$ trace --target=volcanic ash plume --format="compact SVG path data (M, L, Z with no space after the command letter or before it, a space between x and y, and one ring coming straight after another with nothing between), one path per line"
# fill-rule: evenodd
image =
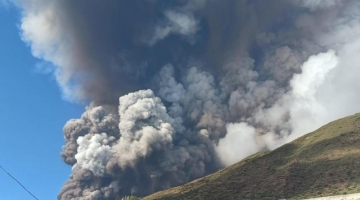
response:
M58 199L112 199L130 194L141 196L185 183L232 164L257 151L275 148L337 118L352 114L360 110L360 87L358 83L360 43L360 2L353 0L263 0L199 0L195 1L185 0L129 0L107 1L83 0L29 0L15 1L23 10L21 29L23 40L30 44L33 55L53 64L55 68L54 74L65 99L77 102L91 102L79 119L69 120L64 127L65 144L61 156L66 163L72 166L72 174L61 190Z
M107 115L101 107L89 108L83 116L80 123L75 128L73 121L69 121L64 128L65 133L72 132L74 129L82 131L82 127L86 125L88 115L97 116L91 127L113 127L113 121L118 120L119 131L117 135L111 135L100 129L93 132L86 133L82 136L78 136L76 143L78 147L76 154L63 154L66 160L75 160L75 166L79 168L91 171L92 176L96 177L102 181L108 180L107 187L118 186L112 189L117 193L121 192L128 193L132 191L141 194L146 194L158 190L167 188L174 185L180 184L201 176L214 170L214 148L212 143L207 134L199 134L185 131L180 120L176 120L169 115L166 108L161 101L161 99L155 96L153 91L149 90L141 90L136 92L125 95L120 98L119 115L118 119L111 115ZM65 190L60 196L65 199L69 199L77 197L73 190ZM83 185L73 178L65 185L72 184ZM82 190L92 186L92 183L84 184ZM103 184L101 184L93 190L100 190ZM112 121L107 119L110 117L114 117ZM68 149L65 145L64 150Z

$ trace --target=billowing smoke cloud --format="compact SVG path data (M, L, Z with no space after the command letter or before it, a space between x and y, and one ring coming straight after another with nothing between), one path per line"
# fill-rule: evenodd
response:
M66 99L81 102L91 102L80 119L71 119L64 127L65 144L61 155L65 163L73 166L70 178L64 185L58 199L113 199L118 196L132 194L140 196L188 182L194 179L208 174L260 150L273 149L337 118L352 114L360 110L360 87L358 83L360 42L360 2L353 0L251 0L199 0L195 1L185 0L128 0L108 1L82 0L18 0L17 4L24 10L21 25L22 39L31 45L33 55L55 65L54 74Z
M247 124L242 122L243 123L231 124L227 124L227 133L226 137L220 140L217 148L217 152L219 155L221 160L224 164L229 165L233 164L246 157L258 151L258 146L261 144L258 144L259 140L257 140L256 130L252 127Z

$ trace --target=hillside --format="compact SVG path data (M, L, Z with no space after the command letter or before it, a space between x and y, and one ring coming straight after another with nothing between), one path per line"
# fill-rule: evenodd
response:
M185 185L159 192L144 198L142 200L195 199L267 199L274 199L285 198L298 199L360 192L360 114L356 114L330 123L313 132L306 135L271 152L261 152L251 156L229 167L208 176L196 180Z

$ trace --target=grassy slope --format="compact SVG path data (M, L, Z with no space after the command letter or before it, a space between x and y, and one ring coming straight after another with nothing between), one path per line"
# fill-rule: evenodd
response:
M143 198L143 200L194 199L270 199L289 198L296 199L352 193L360 192L360 114L358 114L332 122L321 128L275 150L270 152L261 152L249 157L242 161L220 171L182 186L177 187L156 193L150 196Z

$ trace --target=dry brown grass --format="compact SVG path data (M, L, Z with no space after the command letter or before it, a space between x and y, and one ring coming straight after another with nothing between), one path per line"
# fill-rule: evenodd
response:
M275 150L270 152L261 152L249 157L244 160L229 167L213 174L184 185L156 193L142 199L144 200L195 199L218 200L229 199L272 199L287 198L298 199L314 197L355 193L360 191L360 115L358 114L335 121L321 128Z

